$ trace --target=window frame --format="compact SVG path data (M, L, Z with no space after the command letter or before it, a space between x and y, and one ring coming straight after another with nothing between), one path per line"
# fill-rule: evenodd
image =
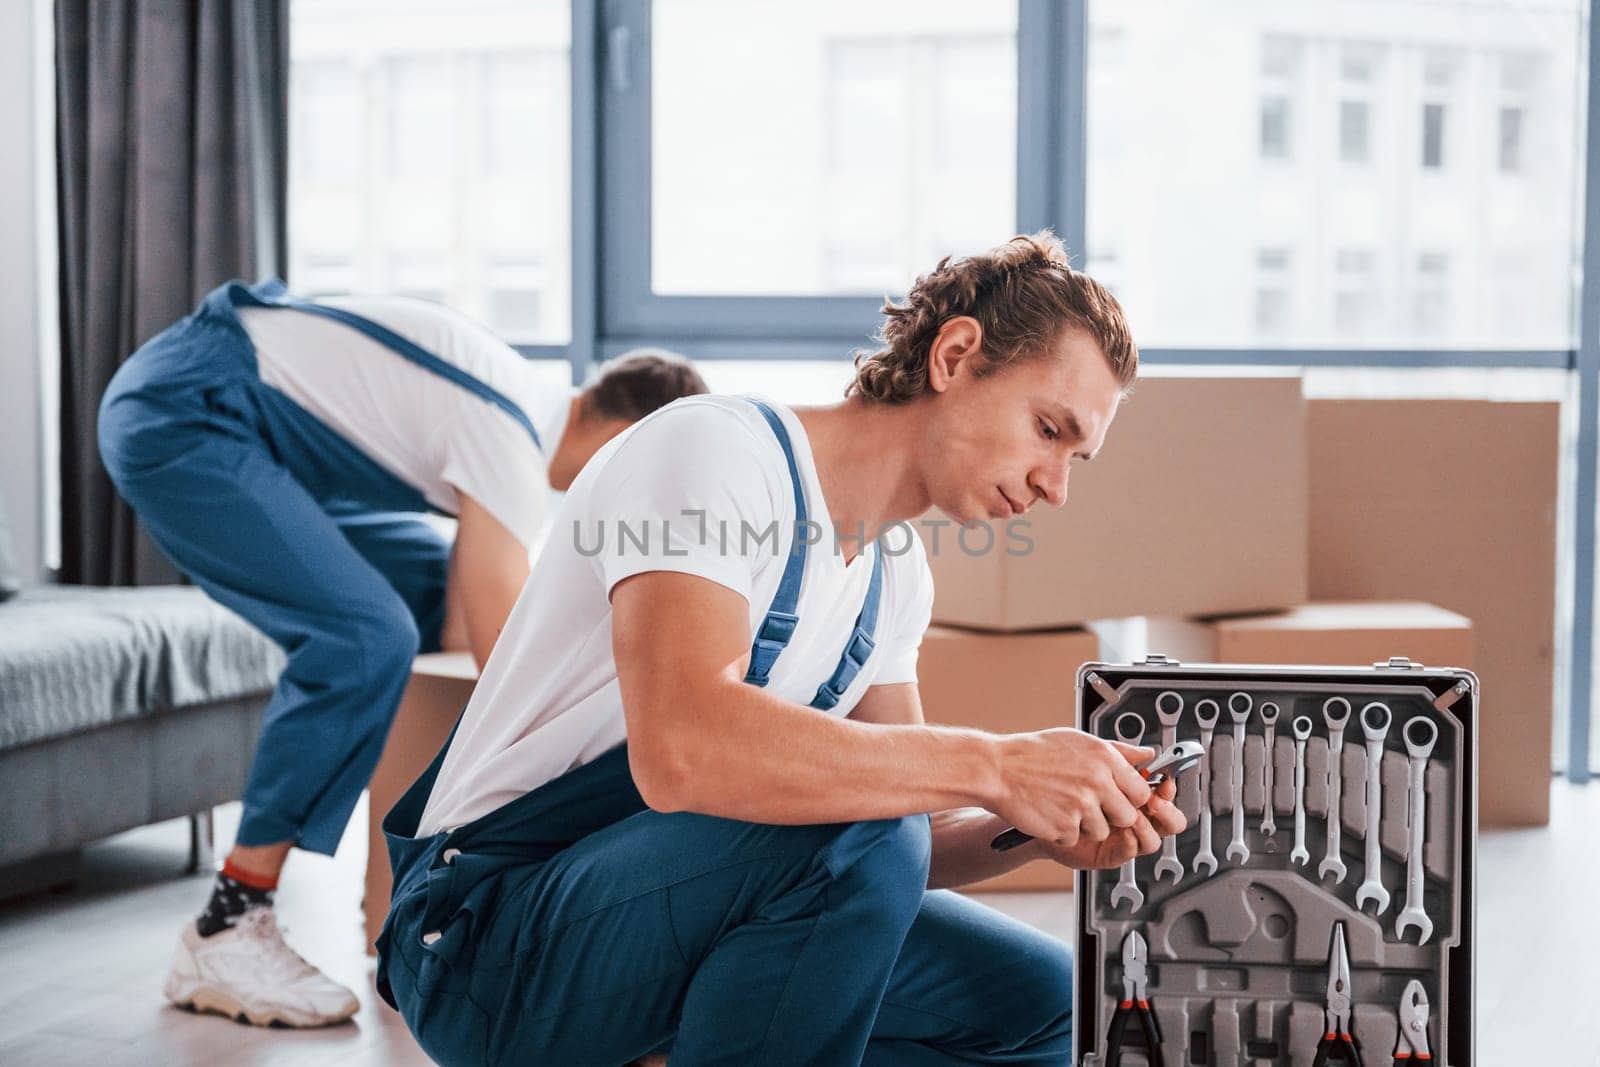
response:
M697 359L839 360L867 340L880 318L876 298L827 296L661 296L650 291L650 0L572 0L572 337L569 344L518 346L529 357L567 358L577 384L601 361L642 343L669 345ZM1575 782L1588 781L1595 594L1597 471L1600 466L1600 165L1585 170L1579 254L1583 265L1577 341L1565 348L1152 347L1140 352L1147 365L1386 368L1554 368L1571 372L1577 406L1575 569L1566 775ZM1078 266L1088 262L1086 203L1089 0L1018 0L1017 231L1049 226L1062 236ZM1600 158L1600 0L1588 0L1586 109L1582 137L1585 161ZM1423 98L1461 107L1459 97L1424 86Z
M650 277L652 229L651 108L651 5L649 0L603 0L597 45L604 58L600 89L601 159L606 178L601 184L600 254L606 265L599 292L602 350L609 352L630 342L674 344L693 354L721 349L730 341L738 351L758 358L784 350L788 358L842 358L851 346L865 343L880 319L881 298L871 296L816 295L772 296L663 295L653 291ZM1046 0L1018 0L1017 180L1016 199L1018 232L1052 226L1075 252L1082 249L1082 195L1053 189L1047 176L1083 153L1066 142L1082 136L1082 117L1066 113L1050 71L1077 75L1060 78L1065 85L1082 79L1083 23L1073 33L1065 24L1066 8Z

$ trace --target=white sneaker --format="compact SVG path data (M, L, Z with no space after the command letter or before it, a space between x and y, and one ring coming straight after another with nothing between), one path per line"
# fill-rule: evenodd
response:
M324 975L285 944L272 908L264 906L249 909L229 928L203 939L192 921L184 927L162 993L177 1006L224 1015L257 1026L319 1027L346 1021L356 1013L360 1005L354 993Z

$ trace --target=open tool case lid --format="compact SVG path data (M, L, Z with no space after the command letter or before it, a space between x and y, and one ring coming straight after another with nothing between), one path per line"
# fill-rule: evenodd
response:
M1365 1066L1403 1062L1402 1005L1419 985L1425 995L1425 1051L1440 1067L1472 1067L1474 1056L1474 929L1478 681L1466 670L1427 668L1400 657L1371 667L1182 664L1155 655L1138 664L1089 663L1078 671L1078 726L1107 739L1142 728L1141 744L1160 749L1171 742L1205 740L1200 719L1214 719L1206 761L1179 777L1178 801L1189 825L1163 853L1138 858L1131 870L1079 871L1075 879L1078 916L1074 1063L1083 1067L1289 1064L1312 1067L1327 1030L1332 960L1348 956L1348 1029ZM1144 1019L1124 1004L1126 970L1141 972L1160 1059L1145 1050ZM1414 862L1410 831L1413 775L1424 782L1423 840ZM1368 766L1380 767L1376 846L1367 848ZM1201 862L1201 780L1209 799L1212 863ZM1328 772L1341 707L1335 698L1349 702L1340 742L1338 787ZM1432 724L1438 731L1423 761L1405 739L1411 726L1420 747ZM1409 882L1421 871L1420 926ZM1245 742L1235 758L1235 696ZM1310 734L1297 743L1295 721L1309 718ZM1336 834L1342 878L1328 856ZM1244 813L1242 833L1232 812L1235 794ZM1363 714L1374 703L1372 733L1363 729ZM1117 1058L1111 1058L1113 1030L1121 1032ZM1413 1035L1419 1028L1415 1008L1406 1013ZM1330 804L1340 813L1335 829L1327 821ZM1274 718L1270 748L1263 713ZM1353 1062L1332 1049L1328 1063ZM1378 878L1366 873L1376 850Z

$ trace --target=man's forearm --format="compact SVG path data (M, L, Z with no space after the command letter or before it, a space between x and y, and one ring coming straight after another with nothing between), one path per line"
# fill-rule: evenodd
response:
M741 682L723 688L713 698L688 699L671 713L653 752L647 739L634 737L630 720L630 749L640 787L652 805L753 822L793 825L871 820L995 803L1001 791L997 737L979 731L939 726L862 723L803 707ZM650 774L658 768L670 768L669 774Z
M1009 827L1006 820L981 808L962 808L931 813L932 851L928 883L928 889L958 888L1004 874L1029 861L1043 856L1036 841L1031 841L1002 853L991 849L992 838Z

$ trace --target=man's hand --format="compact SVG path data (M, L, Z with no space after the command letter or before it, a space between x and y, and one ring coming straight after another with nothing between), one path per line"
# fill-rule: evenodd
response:
M1176 781L1170 778L1156 787L1151 799L1141 810L1132 827L1113 831L1104 841L1093 842L1080 839L1076 844L1068 846L1045 840L1038 841L1039 852L1066 866L1080 870L1116 868L1137 856L1153 854L1160 849L1162 839L1182 832L1187 826L1186 818L1174 802Z
M1081 839L1093 844L1107 841L1115 831L1133 829L1140 818L1139 810L1151 800L1151 789L1136 768L1154 758L1154 750L1102 739L1073 728L1059 728L1006 736L999 740L1001 797L991 810L1033 837L1065 847L1077 846Z

